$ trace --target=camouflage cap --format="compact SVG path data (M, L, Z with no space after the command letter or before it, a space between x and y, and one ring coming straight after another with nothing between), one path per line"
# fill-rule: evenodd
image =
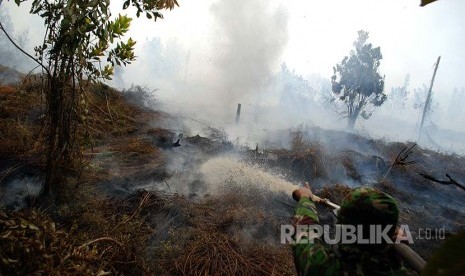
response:
M368 187L361 187L353 190L344 198L337 216L339 223L355 225L368 225L372 224L389 225L397 225L399 212L396 201L389 195L376 189Z

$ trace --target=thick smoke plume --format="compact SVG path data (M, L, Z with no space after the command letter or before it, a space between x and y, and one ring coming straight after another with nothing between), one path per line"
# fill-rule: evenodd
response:
M219 91L213 91L216 98L223 104L234 103L250 99L259 94L278 68L281 61L281 56L287 42L287 15L282 9L270 7L269 1L262 0L244 1L229 1L223 0L211 6L211 11L217 25L214 44L217 51L215 63L216 67L218 87Z
M157 90L156 95L164 110L174 114L201 120L213 125L220 126L233 122L237 103L243 103L244 112L251 112L251 105L254 106L272 93L271 82L279 71L283 59L282 55L288 43L288 14L285 8L266 0L236 1L219 0L210 5L208 17L209 24L204 26L205 38L189 37L187 44L178 39L162 40L156 38L145 41L140 41L137 61L118 73L113 84L122 88L128 86L132 83L144 85ZM245 118L251 118L253 114L245 114Z

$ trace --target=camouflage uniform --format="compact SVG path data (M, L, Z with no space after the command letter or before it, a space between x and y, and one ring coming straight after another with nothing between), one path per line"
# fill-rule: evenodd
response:
M385 245L374 245L344 244L328 245L321 240L317 238L310 242L307 237L302 237L302 243L293 245L294 260L299 275L415 275L417 274L405 268L391 246ZM392 234L398 219L398 208L393 198L386 194L371 188L362 187L354 190L346 196L337 215L339 223L357 225L379 224L384 225L390 224L394 226L389 234ZM294 226L301 225L312 225L319 224L315 203L308 198L302 197L299 201L293 219Z

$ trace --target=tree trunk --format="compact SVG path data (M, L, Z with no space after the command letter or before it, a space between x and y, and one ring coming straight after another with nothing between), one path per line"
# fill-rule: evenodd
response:
M43 195L48 197L52 195L53 187L56 180L56 173L57 167L56 152L55 147L56 149L56 138L52 138L50 134L48 143L47 162L45 183L43 189Z
M348 117L348 130L353 131L354 129L355 124L357 119L357 116L354 114Z
M61 106L60 95L62 91L63 87L59 79L53 78L50 82L49 88L48 103L48 114L49 118L48 137L47 163L45 183L42 191L43 195L47 197L51 197L55 189L57 176L57 166L59 150L58 148L59 144L57 135L60 127L60 112Z
M362 109L362 105L360 103L353 111L353 112L349 114L348 119L348 130L353 131L354 129L355 124L358 117Z

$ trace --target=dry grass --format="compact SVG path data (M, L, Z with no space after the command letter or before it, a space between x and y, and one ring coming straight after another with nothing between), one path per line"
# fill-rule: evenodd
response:
M0 121L0 134L3 138L1 139L0 148L0 155L6 159L7 156L16 155L20 155L28 153L35 144L35 139L34 132L31 127L26 124L10 119L4 119Z
M141 156L154 154L159 153L159 149L155 147L149 142L139 137L130 137L125 139L119 139L111 146L111 150L114 151L123 153L131 155L136 155Z
M271 234L261 229L275 229L279 232L279 223L262 210L256 208L247 198L237 194L226 193L222 195L208 198L198 203L192 203L181 197L173 198L178 211L177 219L187 219L187 224L180 227L173 228L167 240L156 246L154 258L159 268L158 274L169 275L294 275L295 272L290 247L281 245L277 241L274 245L266 241L266 236ZM254 235L245 230L259 228ZM280 237L277 232L275 238Z
M147 135L150 136L153 141L157 146L162 147L168 147L172 146L174 141L175 135L172 131L166 129L158 128L152 128L147 131Z
M195 203L182 196L164 196L142 191L123 199L109 198L99 198L79 189L77 193L80 200L60 207L53 220L48 216L38 211L4 212L0 214L0 242L3 249L1 257L10 261L0 272L6 274L14 273L27 274L42 272L48 275L74 275L108 273L120 275L291 275L295 273L290 247L266 242L266 233L257 230L256 236L248 236L246 229L261 227L278 231L280 223L240 195L227 193L219 196L213 196ZM169 235L166 239L160 239L156 236L167 227ZM157 219L162 212L170 214L167 221ZM3 239L12 229L16 229L12 238ZM16 221L16 224L7 223L3 221Z
M44 94L41 90L42 78L37 75L31 75L16 86L0 87L0 157L4 159L9 158L34 157L43 156L45 149L45 134L41 126L45 117L45 103ZM84 89L84 93L81 102L83 110L80 118L77 136L79 147L84 150L103 144L112 138L129 135L143 128L147 122L155 117L158 113L151 111L143 110L135 106L128 104L121 93L103 84L88 84ZM74 160L77 161L71 167L80 168L85 160ZM80 159L80 155L74 158Z
M289 171L298 177L307 180L309 180L326 176L326 171L323 158L325 155L323 154L324 150L320 144L315 143L311 143L305 140L302 131L298 130L290 133L291 150L280 149L276 150L271 150L270 153L278 157L277 164L280 166L289 168Z
M360 176L356 167L353 163L352 159L346 156L342 156L341 158L342 160L341 161L346 171L347 178L348 177L359 182L362 180L362 176L361 175Z
M22 87L13 86L8 88L7 94L4 90L0 95L0 158L5 159L14 155L20 156L37 154L38 145L37 141L40 136L40 128L37 123L41 118L41 106L42 98L39 93L30 91L29 88L36 85L36 81L26 81Z
M386 193L387 193L391 195L397 194L398 192L397 190L393 185L388 179L380 179L375 185L375 187Z
M157 149L151 146L149 142L130 136L137 131L143 131L148 121L157 116L157 112L141 109L128 103L121 93L103 84L93 84L89 83L84 89L83 97L80 99L82 108L76 140L81 152L74 154L66 166L60 169L63 173L73 177L82 178L86 181L102 180L94 175L103 172L97 168L97 173L92 176L91 160L93 159L93 153L101 153L102 149L97 147L112 144L115 148L108 149L119 153L117 162L125 164L132 158L140 162L143 156L147 156L143 161L158 154ZM28 164L33 160L38 168L45 168L46 139L43 126L45 117L45 103L44 94L41 89L43 80L40 75L32 75L24 78L17 86L0 87L0 159L11 160L8 164L0 164L0 172L5 171L11 171L10 168L1 166L15 163ZM82 182L80 178L77 182Z
M243 247L241 240L232 236L217 232L209 233L199 231L195 234L195 230L192 234L200 237L188 245L179 257L175 259L173 273L180 275L293 275L293 270L292 263L286 262L282 257L289 259L288 254L284 254L284 249L279 249L268 246L261 246L257 244L251 244L247 247Z
M86 125L89 131L90 136L95 144L93 145L98 145L105 140L110 138L134 133L144 126L148 120L152 119L157 113L144 110L133 105L128 104L126 100L122 94L116 90L104 84L90 84L84 88L85 91L84 96L85 108L88 112L82 123Z
M276 155L278 157L277 162L280 166L289 168L290 172L303 179L308 180L319 178L324 178L327 174L325 166L323 156L324 158L323 149L318 145L311 145L303 148L299 150L292 151L288 150L273 150L269 153Z
M336 204L340 205L345 197L352 189L349 187L342 184L338 184L331 186L327 186L321 189L318 193L319 197L325 198Z
M88 183L92 186L98 182L115 180L115 178L125 178L123 177L133 178L137 175L142 177L147 174L158 172L163 176L165 169L165 157L162 151L144 138L133 136L128 137L120 137L117 139L112 139L109 144L94 148L93 151L86 151L86 158L89 162L82 175L83 183Z
M303 132L298 130L290 133L291 145L291 150L296 151L300 151L308 147L307 143L304 141Z
M56 224L48 215L36 210L25 210L17 212L0 212L0 259L2 263L0 267L0 274L7 275L103 275L119 273L128 274L149 273L144 264L137 258L136 251L132 244L132 237L125 238L123 230L112 236L103 236L82 241L78 238L83 235L81 229L75 228L70 231ZM100 220L99 227L108 223ZM142 234L135 236L139 238Z

